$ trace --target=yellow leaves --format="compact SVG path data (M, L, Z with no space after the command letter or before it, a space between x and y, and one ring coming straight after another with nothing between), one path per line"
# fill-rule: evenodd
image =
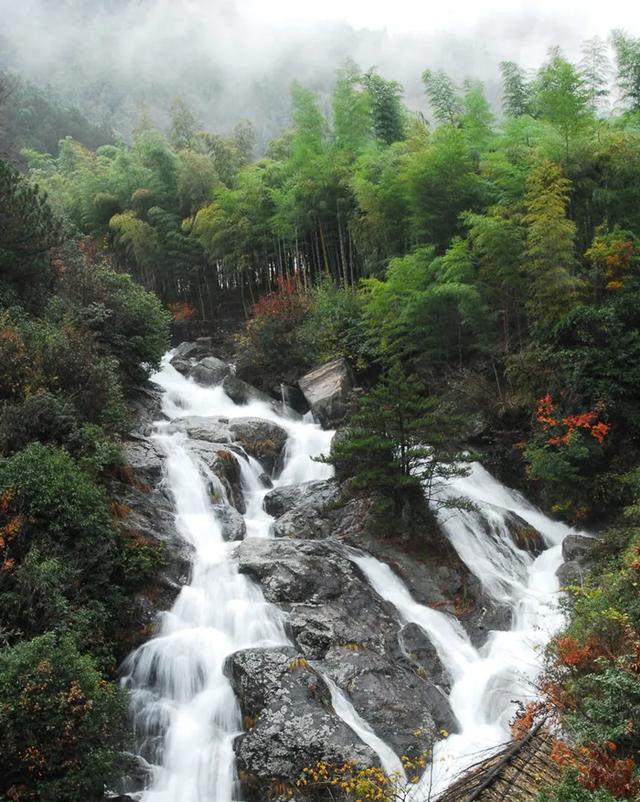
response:
M308 662L305 658L300 656L292 659L289 663L288 667L291 672L302 669L306 670L310 670Z
M324 786L337 789L356 802L391 802L396 798L401 778L395 775L390 779L380 767L372 767L358 768L354 761L348 761L340 765L332 765L324 761L320 761L313 766L304 769L301 776L296 783L297 788L308 788L316 786Z

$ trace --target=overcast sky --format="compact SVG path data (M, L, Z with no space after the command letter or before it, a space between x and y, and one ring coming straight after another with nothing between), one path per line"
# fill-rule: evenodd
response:
M444 69L459 83L468 75L482 79L493 107L500 108L499 61L513 60L530 71L539 68L551 46L558 45L569 59L579 62L583 40L599 35L605 40L613 28L621 28L633 36L640 36L640 0L370 0L0 0L0 65L42 85L49 83L89 114L114 116L115 126L128 131L142 102L149 105L162 123L175 94L187 98L207 126L225 129L246 116L263 129L260 138L266 141L286 124L289 86L294 79L326 95L338 67L350 56L364 69L374 66L386 77L402 82L408 107L425 110L424 90L420 77L425 68Z
M357 27L386 28L390 33L427 32L472 29L479 22L496 15L517 22L520 18L532 15L554 19L563 25L569 22L589 35L606 34L612 27L622 27L632 33L637 32L640 24L640 3L629 0L536 0L391 0L296 0L241 0L252 15L271 21L278 20L284 24L296 21L343 20Z

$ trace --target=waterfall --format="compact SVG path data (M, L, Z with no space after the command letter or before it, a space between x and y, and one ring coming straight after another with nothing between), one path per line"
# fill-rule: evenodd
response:
M454 479L444 491L451 497L464 496L475 503L476 510L444 510L439 513L441 525L450 541L471 572L481 581L483 588L495 601L509 604L512 612L512 625L509 631L492 631L481 649L475 649L459 623L450 615L416 603L402 582L389 567L370 556L356 553L351 556L380 596L393 604L403 620L418 624L428 635L453 680L449 701L460 731L435 744L431 766L411 796L417 800L435 799L461 772L510 739L509 724L515 712L515 700L526 702L536 697L535 681L541 665L542 651L551 636L562 625L562 615L558 605L559 584L555 573L562 562L561 541L572 530L564 524L553 521L527 502L520 494L501 485L480 464L474 463L468 476ZM547 547L537 558L518 548L507 525L509 513L517 514L541 534Z
M244 648L290 645L284 629L284 620L277 608L267 603L256 585L238 571L232 557L234 545L225 543L206 488L212 473L189 448L189 438L183 433L167 433L167 423L158 423L154 438L165 454L166 481L174 502L178 532L194 549L191 583L183 587L172 609L163 615L159 634L135 651L123 665L123 684L128 688L140 755L150 772L150 786L140 795L143 802L229 802L240 797L234 763L233 740L243 731L240 710L224 670L226 658ZM238 406L218 387L204 388L185 378L170 365L168 354L153 380L164 389L163 410L170 419L195 415L214 415L227 418L260 417L279 423L288 433L284 467L275 486L331 477L331 467L312 458L328 452L333 432L324 431L310 420L294 421L279 415L270 405L260 401ZM268 537L272 518L263 510L263 499L268 490L262 479L263 469L257 461L246 454L237 456L246 508L247 537ZM348 698L325 676L337 713L354 732L379 753L382 765L396 770L400 762L356 712Z
M232 744L242 730L241 712L223 668L227 658L239 649L288 645L284 616L264 598L259 588L238 570L233 557L234 545L225 543L207 489L212 474L190 447L188 436L158 422L154 436L165 455L166 485L174 500L178 532L193 548L192 576L170 611L164 613L158 635L135 651L125 662L123 683L128 688L141 759L149 769L149 785L140 797L144 802L229 802L240 797ZM435 744L432 765L413 792L417 801L435 797L459 772L508 739L514 699L526 700L535 696L535 679L540 667L541 650L562 621L557 604L558 584L555 573L561 562L561 543L569 528L547 518L519 494L501 485L476 463L468 476L453 480L444 492L475 501L476 510L446 510L440 514L442 528L455 549L491 598L512 608L511 630L491 632L486 643L476 650L460 623L450 615L415 602L404 583L385 563L354 549L350 555L377 593L394 606L400 619L419 625L428 635L453 680L449 700L458 723L458 732ZM202 387L181 375L170 364L170 353L153 379L163 390L163 411L170 420L186 416L257 417L277 423L288 432L284 462L276 487L332 477L332 467L313 458L328 451L333 433L322 430L308 415L302 421L284 417L269 403L258 400L239 406L220 387ZM269 537L272 520L262 506L267 489L260 464L247 454L238 454L238 461L246 509L247 538ZM331 693L334 710L364 743L377 753L386 772L404 774L398 757L357 713L346 695L329 677L322 676ZM515 513L541 533L547 547L537 559L516 546L507 525L508 515Z

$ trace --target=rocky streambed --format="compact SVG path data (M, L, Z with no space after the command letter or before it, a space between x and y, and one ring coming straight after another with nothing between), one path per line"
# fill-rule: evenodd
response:
M240 649L226 656L223 669L235 696L242 723L232 742L243 797L258 800L301 794L294 783L304 769L320 761L339 764L351 759L361 766L381 764L380 754L336 711L333 684L377 737L399 756L431 754L437 741L464 728L451 704L450 692L457 678L428 632L378 593L353 557L363 552L390 566L418 604L456 619L479 656L490 634L512 628L515 607L487 591L486 584L461 557L445 530L427 532L419 546L382 535L372 524L373 499L349 497L332 477L302 481L293 466L291 426L300 424L303 405L294 410L235 377L231 366L212 353L209 341L179 345L166 368L171 378L162 389L144 391L139 398L137 426L126 446L131 481L112 485L112 493L128 511L122 525L164 543L168 566L159 586L139 595L137 626L145 636L190 580L194 551L175 522L175 495L167 479L165 453L152 422L164 419L163 435L183 438L206 486L210 506L237 572L259 588L265 601L281 612L286 637L281 644ZM328 428L342 422L353 380L349 370L340 360L301 379L300 388L313 414ZM507 551L528 566L549 546L549 539L514 510L500 509L500 532L492 531L492 517L475 519L483 538L508 538ZM159 717L145 733L140 745L143 771L128 781L130 794L154 783L154 764L165 760L167 718ZM578 571L585 545L578 534L570 535L572 566L564 571ZM219 802L215 783L183 798ZM213 392L224 392L226 414L216 414ZM144 799L179 799L177 795L154 796L153 787ZM188 384L190 405L187 411L180 389ZM257 531L270 537L247 536L248 525Z

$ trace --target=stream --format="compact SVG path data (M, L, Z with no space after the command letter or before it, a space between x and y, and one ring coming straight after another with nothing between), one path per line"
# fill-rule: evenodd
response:
M222 496L225 489L189 447L189 438L165 421L157 423L153 437L165 456L165 482L173 501L179 534L193 547L191 579L181 590L171 610L163 613L159 633L129 656L123 668L123 684L129 689L136 739L148 776L147 788L136 796L143 802L230 802L241 798L233 751L233 740L243 731L241 711L223 667L228 657L240 649L290 645L284 614L265 600L258 585L238 571L234 555L237 544L225 542L209 496L212 482ZM417 624L426 632L453 679L449 700L458 723L458 732L436 743L432 763L410 796L418 802L436 797L461 771L508 740L516 700L533 699L544 646L563 620L557 604L559 585L555 572L561 563L561 542L571 529L546 517L516 492L503 486L478 464L473 464L469 476L453 479L444 492L473 500L475 510L445 510L440 513L442 530L489 596L511 608L513 622L509 631L492 631L483 647L475 648L460 623L448 614L417 603L399 577L387 565L355 548L348 554L380 597L393 605L400 620ZM277 422L288 434L283 468L273 487L332 477L332 467L312 459L328 451L334 432L323 430L308 417L296 421L262 400L236 405L220 387L202 387L173 369L169 353L152 380L163 389L163 411L170 421L186 416L255 417ZM268 538L273 520L262 508L267 489L262 480L263 469L255 459L238 455L246 512L247 538ZM377 754L385 771L402 773L400 759L355 710L346 693L325 675L335 713ZM536 558L515 545L505 522L509 513L515 513L541 533L547 548Z

